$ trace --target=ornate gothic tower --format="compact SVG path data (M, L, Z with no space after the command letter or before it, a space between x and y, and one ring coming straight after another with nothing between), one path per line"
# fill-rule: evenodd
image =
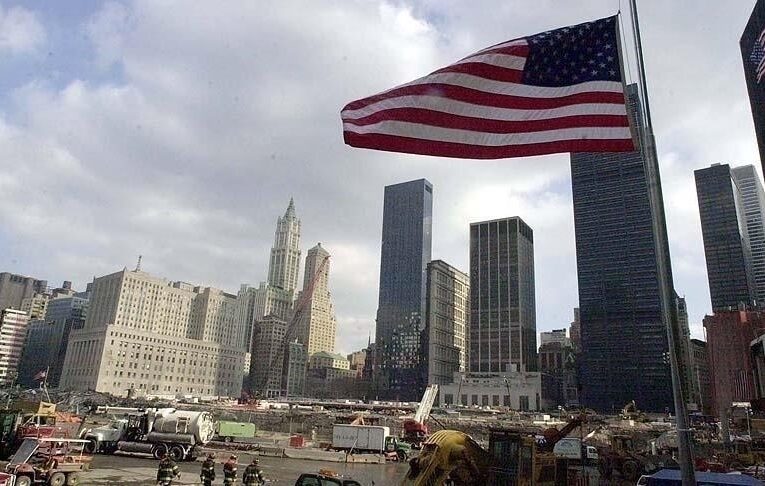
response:
M278 218L273 247L271 251L268 274L268 285L279 288L293 293L297 287L301 252L299 248L300 240L300 221L296 216L293 199L291 198L287 209L283 217Z

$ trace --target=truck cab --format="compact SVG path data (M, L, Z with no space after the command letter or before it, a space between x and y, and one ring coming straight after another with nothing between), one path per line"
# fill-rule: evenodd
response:
M406 461L411 454L411 446L407 443L398 439L394 436L387 436L385 439L385 451L386 455L391 454L395 454L396 458L401 462Z

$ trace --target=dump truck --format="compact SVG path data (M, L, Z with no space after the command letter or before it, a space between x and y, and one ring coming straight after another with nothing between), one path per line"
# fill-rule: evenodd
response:
M361 425L335 424L333 427L332 449L337 450L355 452L364 452L386 454L395 454L400 461L405 461L411 453L411 449L409 445L400 441L396 437L391 436L389 427Z
M9 408L0 411L0 458L6 458L14 453L24 438L39 438L56 436L65 437L64 431L56 425L56 408L55 403L27 401L14 401L9 404Z
M93 456L85 454L83 449L87 442L83 440L58 438L26 438L22 442L17 451L11 458L5 469L6 473L14 476L16 486L31 486L37 484L42 484L48 486L80 485L80 475L88 470Z
M255 424L247 422L223 421L218 421L215 425L215 439L220 441L231 442L246 439L251 439L255 437L256 432L256 428Z
M199 411L185 411L171 408L149 409L128 413L125 418L115 420L107 425L87 430L83 434L83 439L89 441L86 451L93 453L113 454L118 451L127 452L150 453L157 459L165 452L175 461L194 460L196 448L211 441L215 432L212 416L209 412Z

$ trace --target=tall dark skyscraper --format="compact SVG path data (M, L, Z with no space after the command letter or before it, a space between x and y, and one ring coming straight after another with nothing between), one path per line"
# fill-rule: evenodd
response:
M537 363L533 236L532 229L518 217L470 224L470 278L471 284L469 336L469 369L471 373L484 372L537 371Z
M758 0L751 15L740 41L740 46L746 80L759 148L761 162L765 173L765 0Z
M425 327L426 283L426 269L431 259L432 217L433 187L426 179L385 186L379 294L379 301L376 326L376 358L379 369L379 395L404 400L418 400L427 383L427 360L421 348L421 334Z
M654 410L674 409L669 365L665 358L668 349L665 326L662 322L660 293L657 275L657 258L654 241L647 183L642 151L614 153L580 153L571 155L572 185L575 225L582 352L579 367L581 391L580 401L586 406L605 411L621 408L632 399L641 409ZM630 85L627 90L629 99L628 109L637 129L642 131L637 85Z
M740 190L727 164L715 164L710 167L694 171L704 245L712 309L716 311L734 309L738 308L741 304L749 306L754 304L756 293L751 264L751 256L743 202Z

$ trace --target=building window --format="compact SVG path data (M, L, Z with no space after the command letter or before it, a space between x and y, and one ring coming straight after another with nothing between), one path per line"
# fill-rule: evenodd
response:
M519 398L519 407L521 411L529 411L529 397L525 395L521 395Z

